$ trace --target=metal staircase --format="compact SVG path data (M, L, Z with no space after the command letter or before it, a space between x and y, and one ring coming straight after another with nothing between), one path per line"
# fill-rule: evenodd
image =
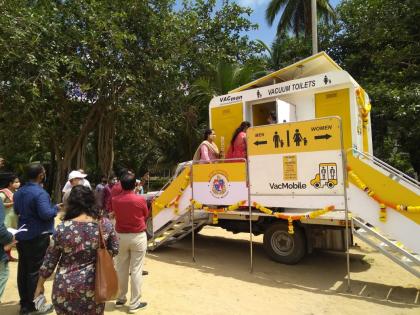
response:
M375 222L369 222L372 218L364 217L364 211L357 214L359 215L353 217L352 222L353 233L370 246L383 254L399 265L420 279L420 253L413 253L408 250L394 237L389 237L385 231L378 229L370 224ZM352 153L355 158L362 160L367 164L372 166L386 176L392 180L412 191L413 193L420 194L420 182L414 179L370 154L353 149L349 149L347 153Z
M155 233L152 238L148 242L148 249L152 251L163 245L169 245L178 241L182 239L191 233L194 227L195 231L208 222L208 216L199 216L198 218L194 218L192 227L191 220L191 213L192 212L188 211L173 221L171 221L166 225Z
M353 233L373 248L379 251L399 265L419 278L420 278L420 255L417 253L411 253L408 251L396 241L390 239L384 235L379 233L375 228L359 218L353 218L352 221Z

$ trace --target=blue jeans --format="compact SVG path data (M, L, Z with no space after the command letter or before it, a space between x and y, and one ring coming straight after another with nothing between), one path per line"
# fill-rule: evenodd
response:
M0 300L2 296L6 286L7 281L9 276L9 272L8 261L0 261Z

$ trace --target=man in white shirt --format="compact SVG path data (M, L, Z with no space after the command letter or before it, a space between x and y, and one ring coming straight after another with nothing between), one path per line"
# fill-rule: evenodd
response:
M64 194L63 197L63 203L65 203L68 198L73 187L77 185L83 185L85 186L84 182L85 178L87 175L78 171L71 171L68 177L68 182L70 186L69 189L68 189L64 192L64 187L63 190Z
M74 172L78 172L82 174L83 175L82 180L79 184L80 185L82 185L91 189L91 187L90 182L84 177L87 177L87 175L84 171L83 169L80 169L76 171L71 171ZM68 180L62 190L63 194L64 194L72 189L73 186L71 185L70 180Z

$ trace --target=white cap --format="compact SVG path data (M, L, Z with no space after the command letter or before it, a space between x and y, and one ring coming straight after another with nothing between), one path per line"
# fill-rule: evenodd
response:
M71 181L73 179L78 178L82 178L82 179L88 176L86 175L88 174L84 174L78 171L72 171L68 176L68 180Z

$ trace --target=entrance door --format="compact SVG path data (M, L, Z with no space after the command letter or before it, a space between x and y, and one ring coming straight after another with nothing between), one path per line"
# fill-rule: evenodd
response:
M315 94L315 110L316 118L324 117L329 116L339 116L342 120L342 128L343 132L344 148L347 149L352 147L352 136L351 121L350 110L349 89L342 89L338 90Z
M255 126L265 125L269 124L267 120L270 114L270 112L272 112L276 113L276 103L277 102L274 101L270 102L257 104L253 104L252 107L252 125ZM276 116L277 118L277 113Z

